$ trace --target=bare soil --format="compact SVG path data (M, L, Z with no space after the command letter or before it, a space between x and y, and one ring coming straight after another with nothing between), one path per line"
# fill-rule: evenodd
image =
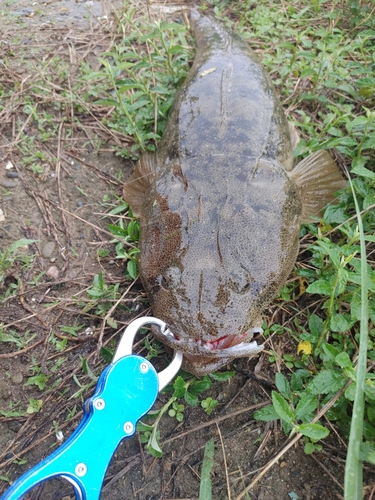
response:
M0 343L0 408L5 416L0 417L0 472L12 481L48 455L56 446L56 426L67 438L82 418L82 401L92 394L93 385L83 371L81 359L85 358L93 371L99 374L106 364L97 355L98 338L102 333L104 346L115 347L124 328L137 315L148 313L146 298L138 281L129 289L114 315L119 328L103 327L102 319L89 310L85 312L82 304L95 275L102 271L106 284L120 283L126 290L123 261L110 257L98 259L96 250L109 247L112 237L106 230L109 219L103 218L109 207L102 201L105 194L113 201L121 192L122 181L131 173L132 164L113 154L113 144L127 141L126 137L104 136L91 115L80 119L88 126L71 137L66 136L64 120L59 123L58 139L52 139L44 144L45 160L42 174L36 175L29 169L19 169L20 153L16 146L23 138L15 132L15 121L23 120L22 133L31 137L37 134L36 124L17 108L0 123L0 207L5 215L5 221L0 223L0 249L4 250L12 243L22 238L35 239L35 243L24 250L24 255L36 255L31 268L25 270L21 264L14 266L2 285L1 294L12 284L20 283L16 295L9 297L1 306L1 322L25 342L19 349L12 343ZM264 424L253 419L254 410L269 401L275 369L264 356L249 362L240 360L233 364L237 374L228 383L215 383L208 394L220 400L220 406L208 417L201 408L187 408L183 424L167 416L162 420L160 429L164 455L161 459L154 459L144 451L137 437L124 441L115 453L106 476L101 498L113 500L138 499L198 499L204 446L211 436L215 438L215 464L212 477L214 500L229 499L227 486L230 482L231 498L236 498L287 441L278 424ZM14 78L19 82L19 93L30 74L24 62L28 52L45 61L52 55L64 55L71 60L72 73L77 70L78 59L94 61L111 43L111 2L83 2L71 0L3 1L1 6L0 59L12 57L12 66L4 69L3 80ZM345 450L344 442L331 427L331 438L325 443L324 451L311 457L304 454L303 443L298 442L264 475L244 498L289 500L342 499ZM28 498L67 499L75 497L71 485L63 480L54 480L44 488L37 488ZM69 337L66 349L59 353L49 340L53 334L63 341L61 326L82 325L76 338ZM39 412L12 416L10 409L27 408L31 399L43 402ZM286 335L274 342L273 349L286 352L296 347ZM41 390L35 385L26 385L29 377L38 373L48 377L46 388ZM6 165L10 160L19 174L12 187L7 186ZM270 320L288 321L289 316L275 305L270 312ZM81 398L72 396L80 389L73 377L82 385L88 385ZM104 137L100 147L95 144L94 133ZM168 401L168 395L160 394L157 406ZM9 483L1 480L0 491L4 493ZM58 275L51 276L51 267L56 267ZM365 494L372 495L373 489L369 486ZM95 449L86 449L88 454L97 453Z

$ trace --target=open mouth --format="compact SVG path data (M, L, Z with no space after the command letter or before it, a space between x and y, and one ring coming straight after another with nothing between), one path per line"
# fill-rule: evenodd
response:
M242 357L251 356L259 351L263 348L258 345L256 341L248 342L245 341L246 338L252 338L253 334L263 333L262 328L253 328L251 332L238 335L226 335L216 339L206 341L201 339L193 339L179 338L172 334L165 336L165 333L162 337L155 330L154 332L157 338L174 349L181 351L185 354L190 354L196 356L223 358Z

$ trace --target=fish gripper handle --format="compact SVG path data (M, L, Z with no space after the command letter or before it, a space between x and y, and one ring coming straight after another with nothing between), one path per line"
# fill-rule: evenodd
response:
M40 483L55 477L63 477L73 484L74 489L77 500L98 500L106 471L109 463L118 445L124 438L132 436L135 432L136 424L141 417L148 412L154 403L158 394L158 375L153 366L145 358L134 355L128 355L107 366L99 378L94 395L85 402L83 419L78 427L68 440L44 460L21 476L2 496L0 500L12 500L21 499L26 492Z

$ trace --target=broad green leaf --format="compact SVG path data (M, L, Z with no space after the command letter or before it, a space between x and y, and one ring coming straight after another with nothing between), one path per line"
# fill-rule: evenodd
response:
M227 371L229 372L225 372L213 373L209 375L213 380L220 381L224 381L228 380L233 376L234 376L236 372L234 371Z
M351 384L350 384L345 391L344 395L346 399L350 401L354 401L355 397L356 389L356 384L355 382Z
M364 177L369 178L374 180L375 178L375 172L372 171L360 165L356 165L351 171L356 174Z
M348 216L344 208L339 206L333 205L328 205L324 213L324 220L326 224L330 224L334 223L336 224L340 224L344 222L348 219Z
M87 358L80 357L81 359L82 365L82 369L85 374L88 375L91 380L96 381L98 378L92 371L88 363L88 362Z
M174 389L173 397L179 398L183 397L186 391L186 384L183 378L179 375L176 379L173 385Z
M291 389L294 393L295 392L302 390L304 380L308 378L311 378L311 374L308 370L302 369L298 369L292 374L291 379Z
M106 321L108 325L112 328L117 329L117 323L115 319L110 316L108 317L107 317Z
M48 379L47 375L43 374L39 374L34 376L29 377L27 381L24 385L24 386L35 385L41 390L43 390L45 387L48 380Z
M337 355L339 354L339 350L330 344L324 343L322 346L323 350L328 357L331 361L335 361Z
M371 423L375 424L375 408L372 406L368 406L367 409L367 413L368 419L369 419Z
M370 463L374 465L375 465L375 444L370 442L365 442L360 444L360 460L369 462Z
M314 314L312 314L309 319L309 327L310 333L316 337L317 341L323 329L323 321L318 315Z
M124 228L122 228L116 225L112 224L108 224L108 230L115 236L126 238L128 235L128 230Z
M345 385L346 381L341 372L337 372L332 370L323 370L314 377L314 378L308 385L309 390L314 394L329 394L334 393L341 389Z
M134 280L137 278L138 272L138 267L137 262L136 262L132 260L128 260L127 265L127 271L131 278Z
M184 398L187 403L191 406L193 407L197 406L198 402L198 398L187 391L186 391L184 395Z
M296 419L301 420L305 417L311 414L318 406L318 398L312 394L304 393L298 403L295 410Z
M102 347L100 350L100 354L103 358L106 363L111 363L113 356L113 350L106 347Z
M374 441L375 439L375 427L370 424L369 422L365 421L363 423L363 435L366 440L369 440Z
M151 431L153 430L153 426L151 425L144 424L143 422L139 421L138 422L136 426L136 431L140 432Z
M343 332L349 330L353 325L353 320L351 320L350 315L346 313L341 313L343 314L333 314L330 320L330 329L334 332Z
M331 295L332 291L332 285L328 281L321 279L313 283L308 286L306 290L307 293L316 294L327 295Z
M195 396L200 393L205 391L212 386L212 382L208 376L206 376L201 380L193 381L189 387L191 394Z
M146 447L150 454L156 458L160 458L163 454L162 449L161 449L158 441L160 437L160 433L154 429L151 434L150 439Z
M98 105L107 106L118 106L118 102L114 99L110 99L109 98L105 99L101 99L94 102L94 104Z
M304 453L308 455L313 453L316 449L314 443L311 442L307 442L304 447Z
M282 420L289 424L292 424L294 420L294 416L293 411L286 400L285 400L281 395L274 391L272 391L272 399L275 410L279 416Z
M289 382L283 374L279 372L277 372L275 378L275 383L277 388L281 394L284 398L289 399L291 394Z
M273 405L269 405L259 410L254 413L254 418L257 420L265 421L265 422L277 420L280 418Z
M313 441L317 441L326 437L329 435L329 430L322 426L321 424L316 423L314 424L302 424L298 426L298 432L308 437Z
M336 362L341 368L350 367L353 365L349 356L346 352L342 352L338 354L335 359Z

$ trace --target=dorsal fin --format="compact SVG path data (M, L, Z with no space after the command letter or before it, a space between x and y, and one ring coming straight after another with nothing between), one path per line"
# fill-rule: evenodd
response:
M131 176L125 183L123 189L123 198L131 207L135 218L140 216L142 206L152 184L158 168L157 165L157 155L152 153L146 153L137 161L134 172Z
M338 167L336 163L328 152L324 150L319 150L297 164L292 171L288 173L291 179L295 182L299 189L302 206L301 223L311 223L311 217L319 216L324 206L335 199L334 193L343 188L346 187L347 183Z

